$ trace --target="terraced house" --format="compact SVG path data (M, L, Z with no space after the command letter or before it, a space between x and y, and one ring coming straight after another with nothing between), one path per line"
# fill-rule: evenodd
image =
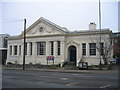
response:
M89 29L87 30L83 30L71 31L67 30L67 28L59 26L52 22L42 17L39 19L26 29L26 48L25 52L26 56L26 60L25 63L27 64L31 63L36 64L40 63L38 64L48 65L46 64L52 65L53 63L53 61L51 60L47 61L48 57L54 57L54 64L60 64L61 66L66 62L74 62L77 67L78 65L78 63L81 62L88 62L88 65L98 65L100 61L100 54L98 49L100 40L100 32L101 34L101 48L102 52L104 51L103 47L105 46L109 46L111 42L111 39L110 41L112 31L108 29L103 29L102 28L101 33L99 29L96 29L96 25L94 22L89 24ZM24 33L19 34L21 35L16 36L12 36L8 38L8 46L7 63L10 62L20 64L24 63L23 62L23 49ZM112 49L109 54L109 57L112 58ZM102 62L103 64L103 60L102 58Z

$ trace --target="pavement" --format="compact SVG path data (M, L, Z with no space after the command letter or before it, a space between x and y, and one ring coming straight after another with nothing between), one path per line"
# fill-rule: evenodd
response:
M72 70L58 69L48 69L34 68L25 68L25 70L37 71L35 70L39 71L48 72L54 72L67 73L104 73L108 74L113 73L118 73L118 69L112 70L108 70L104 69L100 70ZM12 70L23 70L23 68L18 68L8 67L4 67L1 69Z

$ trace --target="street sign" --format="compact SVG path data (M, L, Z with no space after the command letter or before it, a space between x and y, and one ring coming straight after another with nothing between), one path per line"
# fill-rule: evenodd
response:
M54 56L47 56L47 64L48 66L48 61L53 61L53 66L54 64Z
M47 60L54 60L54 56L47 56Z

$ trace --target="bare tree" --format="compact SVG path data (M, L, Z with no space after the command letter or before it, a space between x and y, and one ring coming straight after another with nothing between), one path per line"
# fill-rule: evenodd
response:
M103 60L104 64L104 65L108 65L108 61L109 63L112 56L112 52L113 44L112 43L111 32L108 37L106 34L102 34L101 37L101 42L100 44L99 34L95 35L94 34L94 38L92 35L89 35L91 40L92 40L92 43L96 43L96 47L98 54L99 52L99 57Z

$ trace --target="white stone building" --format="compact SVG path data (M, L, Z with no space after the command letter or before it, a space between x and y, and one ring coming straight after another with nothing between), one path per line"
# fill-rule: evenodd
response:
M67 30L67 28L63 27L61 27L42 17L35 22L29 27L27 28L26 33L26 59L25 63L27 64L31 63L36 64L41 64L46 65L47 63L47 56L54 56L54 64L59 64L63 65L65 63L63 62L69 61L74 62L77 67L79 65L77 64L81 61L88 62L88 65L98 65L100 61L99 56L98 50L95 48L97 47L99 43L99 39L100 33L99 29L96 29L96 24L94 23L90 23L89 26L89 30L78 31L74 31L72 32ZM13 36L8 38L8 49L7 62L17 63L18 64L22 64L23 62L23 33L21 33L21 34L17 36ZM112 31L111 31L108 29L102 29L101 33L102 37L102 41L103 45L109 45ZM48 63L49 65L53 63L52 60L49 60Z

